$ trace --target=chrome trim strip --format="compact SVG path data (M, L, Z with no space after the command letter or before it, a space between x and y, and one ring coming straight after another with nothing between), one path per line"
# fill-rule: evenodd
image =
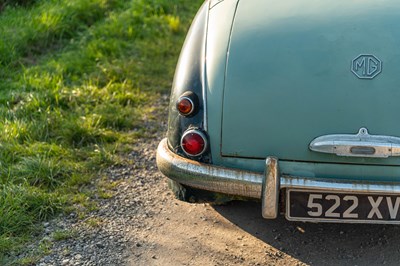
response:
M349 192L360 193L377 193L396 194L400 195L400 183L391 183L387 182L383 183L375 183L358 181L340 180L320 179L299 177L289 176L282 176L280 179L281 185L281 189L284 188L288 189L292 188L306 190L317 190L337 192L341 192L345 191L351 193Z
M205 32L206 30L205 37L205 41L203 53L203 57L202 62L205 62L203 63L202 72L202 90L203 110L203 128L207 133L208 129L208 119L207 112L208 114L207 107L207 95L206 91L208 90L207 76L206 78L207 72L207 59L206 61L207 55L207 47L208 37L209 17L209 13L210 11L208 11L206 16L206 23ZM210 10L211 1L209 1L209 10Z
M279 170L278 163L278 159L273 157L268 157L266 160L266 168L262 186L262 194L261 198L262 202L262 216L266 219L273 219L277 218L278 214L279 197L280 183Z
M350 134L339 134L327 135L318 137L311 142L309 146L310 150L317 152L335 154L339 156L358 157L385 158L392 156L400 156L400 137L379 135L369 135L367 128L361 128L358 133L354 135Z

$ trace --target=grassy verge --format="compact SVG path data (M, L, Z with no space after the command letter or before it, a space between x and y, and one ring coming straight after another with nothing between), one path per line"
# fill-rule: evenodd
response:
M184 35L192 17L202 1L170 0L29 0L11 1L0 0L0 91L0 264L4 264L9 256L18 252L38 229L37 223L46 219L59 212L72 208L90 206L84 187L105 167L116 162L119 151L127 150L144 132L143 125L154 107L150 104L161 94L169 90L174 68Z

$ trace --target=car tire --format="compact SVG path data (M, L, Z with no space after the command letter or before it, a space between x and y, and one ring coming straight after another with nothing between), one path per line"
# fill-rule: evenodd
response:
M179 200L192 203L209 203L215 205L222 205L227 203L235 199L232 196L224 194L213 192L197 189L183 185L173 180L169 179L167 184L172 191L175 197Z

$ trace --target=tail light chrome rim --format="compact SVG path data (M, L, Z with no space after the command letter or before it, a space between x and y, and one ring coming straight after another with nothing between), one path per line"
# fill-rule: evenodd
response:
M182 149L186 155L193 157L199 156L203 154L207 149L208 145L207 137L206 136L202 131L195 129L191 129L187 131L182 135L182 136L180 144L181 144ZM190 136L191 135L196 135L200 137L204 143L203 148L198 152L194 154L188 152L185 148L186 145L184 143L186 138Z

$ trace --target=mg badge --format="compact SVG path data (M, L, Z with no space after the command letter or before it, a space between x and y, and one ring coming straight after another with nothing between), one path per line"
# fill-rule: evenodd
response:
M382 63L380 59L373 55L369 55L363 54L352 60L352 63L351 70L358 78L363 79L372 79L374 78L381 73L382 69Z

